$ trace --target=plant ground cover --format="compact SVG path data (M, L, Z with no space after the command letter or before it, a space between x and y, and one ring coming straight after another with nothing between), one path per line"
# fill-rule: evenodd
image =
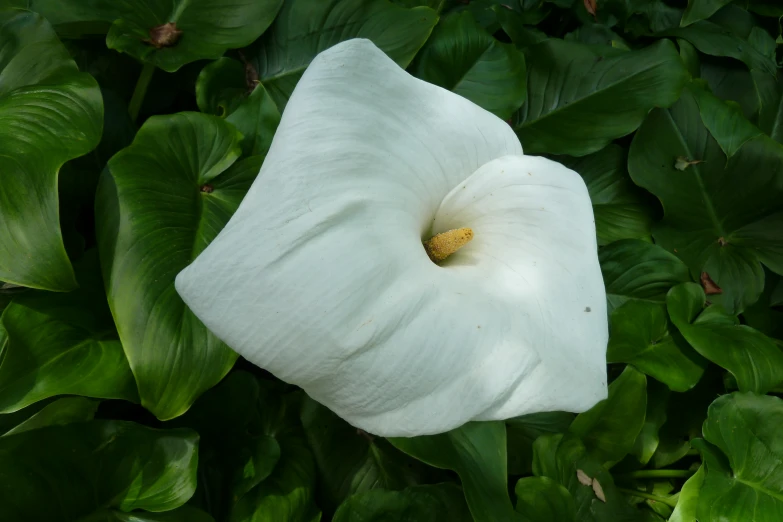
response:
M12 522L316 522L426 521L525 522L775 522L783 520L783 150L783 78L780 74L783 4L770 0L0 0L0 520ZM458 94L509 123L527 154L553 158L582 176L592 202L609 317L608 398L584 413L545 412L498 421L469 423L448 433L410 438L382 438L355 428L299 390L240 358L197 319L174 290L174 279L215 237L238 208L263 163L289 98L310 62L321 52L353 37L368 39L413 76Z

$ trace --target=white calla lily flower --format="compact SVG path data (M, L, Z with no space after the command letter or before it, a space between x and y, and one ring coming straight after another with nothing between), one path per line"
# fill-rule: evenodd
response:
M289 101L258 178L225 229L175 281L183 300L211 331L249 361L298 386L354 426L381 436L412 436L445 432L472 420L497 420L540 411L585 411L607 396L605 356L608 334L605 291L598 261L594 218L586 186L578 174L546 158L524 156L518 138L505 122L456 94L413 78L367 40L353 39L319 54L303 75Z

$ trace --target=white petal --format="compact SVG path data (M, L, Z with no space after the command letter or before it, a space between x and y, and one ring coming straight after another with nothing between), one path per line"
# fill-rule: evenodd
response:
M565 213L538 219L527 206L517 209L476 205L479 213L506 212L508 222L531 223L532 252L517 244L493 261L491 253L471 247L448 267L438 267L428 259L420 242L437 225L471 216L488 237L474 244L494 248L504 242L496 238L516 233L459 207L458 187L470 176L471 194L489 187L492 166L528 161L509 125L458 96L410 77L367 40L353 40L334 47L317 57L303 76L289 102L261 173L230 223L194 263L177 277L177 288L188 305L213 332L250 361L304 390L355 426L385 437L445 432L472 419L496 418L549 409L583 409L605 394L605 375L596 373L606 344L604 297L596 255L594 226L587 192L577 175L552 163L530 157L537 169L554 170L556 181L532 190ZM537 290L508 275L504 262L515 268L533 260L565 265L561 268L530 270L529 274L565 280L537 282ZM521 192L526 184L522 175L515 174ZM567 235L550 237L548 231L564 231ZM566 252L572 259L558 260Z

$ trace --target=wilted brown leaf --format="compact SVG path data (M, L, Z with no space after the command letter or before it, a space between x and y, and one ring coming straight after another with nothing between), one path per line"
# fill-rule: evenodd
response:
M700 281L706 295L710 295L721 294L723 293L722 289L713 281L707 272L702 272L700 277Z

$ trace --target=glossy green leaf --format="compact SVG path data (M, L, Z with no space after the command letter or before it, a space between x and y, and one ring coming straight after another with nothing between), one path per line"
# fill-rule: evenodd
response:
M71 291L78 285L63 243L58 212L58 172L65 162L89 152L98 144L102 131L103 107L97 82L90 76L80 72L49 24L39 15L27 11L1 10L0 16L0 152L0 280L24 286L55 291Z
M589 410L578 415L569 428L571 432L580 436L588 452L599 461L610 465L619 461L632 450L636 439L644 424L647 396L646 391L647 379L644 375L631 366L627 366L621 375L610 384L608 397Z
M582 156L599 150L615 139L631 133L639 127L650 108L668 106L675 102L689 76L673 44L664 40L638 51L617 53L604 57L594 50L582 44L551 39L526 49L528 71L527 100L514 119L514 127L527 153L546 153Z
M200 434L200 464L201 474L193 502L207 510L219 520L223 520L237 501L271 474L280 458L280 447L275 437L252 428L257 421L259 405L260 390L256 377L244 371L236 371L231 373L222 381L199 398L187 413L167 423L166 427L190 427Z
M754 47L749 40L749 31L745 32L744 20L737 22L748 15L744 10L737 6L729 6L721 11L720 16L714 16L709 20L701 20L684 27L680 27L664 30L657 35L681 38L687 40L701 52L709 55L728 57L742 61L751 69L757 69L771 75L777 74L774 54L767 54Z
M705 419L708 406L723 389L724 370L713 365L708 367L699 383L692 389L683 393L671 392L667 403L666 420L658 431L658 444L649 465L653 468L667 468L687 457L688 453L692 448L690 443L692 439L702 436L702 424Z
M631 507L615 486L611 475L597 459L589 455L583 443L574 434L542 435L534 445L533 473L537 477L547 477L564 487L571 494L576 510L576 522L627 522L644 520L640 512ZM603 493L604 500L599 500L596 491Z
M239 204L260 169L261 157L252 157L238 162L240 136L232 126L216 117L195 113L151 117L139 131L132 145L112 158L99 186L96 211L99 247L109 303L144 406L162 420L171 419L185 412L199 395L217 383L231 367L238 356L207 330L185 305L174 289L174 277L201 252L225 225Z
M728 158L734 155L747 141L760 135L761 131L744 117L741 107L733 102L724 102L706 89L695 89L696 100L698 104L702 121Z
M389 439L391 443L404 452L434 467L456 471L461 480L467 503L476 522L504 520L512 521L517 519L508 494L506 484L507 479L506 432L504 422L471 422L459 428L443 434L410 438L397 438Z
M751 73L757 90L760 101L760 107L758 119L758 127L774 140L779 143L783 143L783 73L779 72L775 77L755 71Z
M748 393L733 393L719 398L710 406L708 417L704 425L704 438L712 445L702 448L706 471L698 500L697 517L700 522L714 522L732 520L747 520L750 513L754 522L769 522L778 521L783 513L783 439L779 436L783 428L783 402L780 398L768 396L758 396Z
M89 22L103 22L111 25L106 38L107 46L153 64L169 72L176 71L185 64L202 59L218 59L227 50L246 46L260 36L271 24L284 0L82 0L28 0L31 9L41 13L55 26L66 28L71 25ZM175 24L172 28L182 33L164 37L165 24Z
M632 364L641 371L665 384L674 391L684 392L696 385L703 373L708 361L695 352L679 334L670 322L664 304L641 301L629 301L612 312L610 323L610 337L607 353L607 362Z
M670 110L654 110L636 134L629 153L629 171L634 181L654 194L663 202L665 217L652 231L656 242L685 261L696 278L704 271L721 290L711 295L711 299L722 304L730 313L737 313L757 300L763 288L763 272L760 260L776 272L783 272L783 261L779 239L783 230L783 200L779 181L783 175L783 147L763 136L746 142L742 149L728 160L701 120L698 104L699 87L692 84ZM695 162L682 170L676 168L678 157Z
M511 44L500 43L482 28L468 11L443 18L421 51L413 67L413 72L418 78L453 91L505 120L525 102L526 76L524 54Z
M526 477L519 480L514 488L517 498L516 510L523 515L529 522L549 522L553 521L564 522L575 522L576 508L574 500L570 492L563 486L552 479L545 477Z
M666 385L653 380L647 380L647 405L644 423L635 441L631 454L635 457L637 461L643 465L647 465L658 448L660 441L659 431L667 419L667 408L671 394L669 389Z
M532 469L533 449L533 443L540 435L547 434L565 433L576 415L566 412L542 412L518 417L506 421L507 437L508 473L512 475L525 475L530 473Z
M765 288L760 298L755 304L748 308L743 313L744 323L770 337L777 339L783 339L783 309L780 308L783 303L783 278L765 269Z
M137 512L127 513L115 510L106 510L84 519L81 519L77 522L215 522L215 520L208 514L201 510L188 505L184 505L176 509L159 513L145 512L135 511Z
M418 462L399 451L383 439L374 437L351 426L329 410L308 397L303 403L301 413L302 424L310 447L314 454L324 501L320 504L325 508L335 508L353 494L375 489L399 490L420 483L423 469Z
M717 304L704 309L706 297L701 287L693 283L686 283L671 290L667 298L667 307L672 321L692 347L703 356L733 374L741 391L766 392L783 382L783 351L770 339L760 332L744 325L740 325L735 317L727 314Z
M436 12L426 6L407 9L384 0L286 0L273 25L262 37L249 48L246 54L254 73L272 97L281 112L303 72L317 54L342 41L354 38L364 38L369 39L402 67L407 67L429 36L438 19Z
M5 341L0 340L4 355L0 364L0 412L13 412L42 399L65 394L104 398L114 398L138 401L135 384L105 300L96 257L94 251L76 268L81 288L68 294L31 291L19 294L0 316L0 323L5 333Z
M450 484L440 484L413 487L399 491L390 491L379 489L358 493L350 498L340 506L332 520L336 522L380 522L403 521L452 522L472 522L463 494L458 486Z
M680 26L684 27L700 20L703 20L708 18L717 11L724 6L732 2L729 0L688 0L688 4L681 21Z
M38 429L0 438L0 501L3 507L3 516L11 520L45 520L49 522L71 522L106 509L164 511L179 507L189 499L196 487L196 475L198 435L190 430L156 430L129 422L111 421L94 421Z
M318 522L322 516L314 501L316 472L314 461L304 438L300 435L289 434L288 436L280 440L281 457L271 476L252 489L238 501L229 518L230 522Z
M281 117L279 110L265 88L246 75L247 68L238 61L228 58L222 58L205 67L199 75L196 84L197 101L201 111L223 117L237 128L243 136L242 147L244 155L266 155Z
M657 245L637 240L621 240L599 249L599 259L605 284L610 312L630 300L639 300L647 302L663 303L669 289L682 282L687 282L691 280L687 267L675 256Z
M652 213L643 199L642 192L632 182L627 172L626 155L623 149L616 145L610 145L596 153L579 158L562 157L556 159L581 175L587 186L593 206L596 230L599 245L606 245L622 239L649 239Z
M5 433L3 436L7 436L45 427L63 425L79 422L85 422L93 419L99 403L93 400L81 397L66 397L51 402L28 418Z
M704 480L704 466L700 466L697 472L685 482L679 494L676 507L668 522L692 522L696 521L699 493Z

